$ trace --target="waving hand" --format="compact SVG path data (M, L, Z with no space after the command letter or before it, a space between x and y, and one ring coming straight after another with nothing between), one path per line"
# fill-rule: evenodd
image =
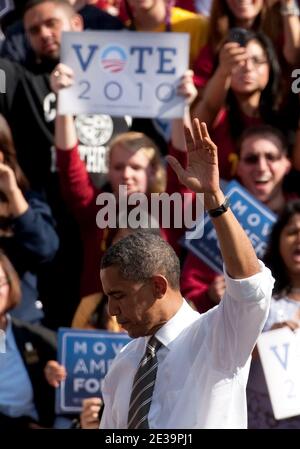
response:
M205 122L199 123L199 119L194 119L192 124L194 137L189 129L185 127L185 137L188 154L188 164L185 170L173 156L167 156L168 161L176 173L181 183L195 192L212 193L219 191L219 174L218 165L217 148L210 138Z

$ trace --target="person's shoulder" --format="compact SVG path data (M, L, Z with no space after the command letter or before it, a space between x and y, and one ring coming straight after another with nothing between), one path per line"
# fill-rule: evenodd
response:
M8 26L5 32L5 38L10 38L11 36L20 35L25 35L24 25L23 24L22 20L18 20L12 24Z
M44 191L39 191L33 190L29 188L24 194L25 197L28 202L33 204L34 205L39 204L37 205L43 204L41 205L47 204L47 202L46 195Z
M0 68L6 72L4 73L17 72L21 73L26 70L25 69L22 65L18 63L11 60L4 56L0 56Z

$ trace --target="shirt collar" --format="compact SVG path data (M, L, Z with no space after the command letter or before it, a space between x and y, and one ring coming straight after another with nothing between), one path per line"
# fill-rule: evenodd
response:
M177 337L183 330L200 317L200 314L189 306L185 299L183 299L183 303L175 315L163 326L157 331L155 335L160 342L167 348Z

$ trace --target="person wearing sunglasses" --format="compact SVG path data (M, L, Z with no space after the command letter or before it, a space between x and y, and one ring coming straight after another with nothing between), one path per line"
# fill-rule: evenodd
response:
M237 165L237 173L241 184L257 199L276 213L280 213L288 200L296 199L297 195L293 192L289 192L285 190L285 181L291 167L291 163L288 157L287 143L283 134L278 130L268 125L263 125L247 129L242 135L239 144L239 161ZM225 291L225 281L224 276L216 273L203 262L189 251L184 263L181 279L181 288L185 297L192 301L200 312L203 313L218 304Z
M259 200L276 213L280 213L284 207L287 199L292 196L284 191L283 184L286 176L289 172L291 168L291 163L288 157L288 152L287 143L283 134L277 129L267 125L261 125L261 126L250 128L244 132L241 138L239 149L239 161L237 165L237 174L241 183L255 198ZM296 196L293 193L292 197Z

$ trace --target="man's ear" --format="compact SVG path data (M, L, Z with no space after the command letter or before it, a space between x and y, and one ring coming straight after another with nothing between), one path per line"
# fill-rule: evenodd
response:
M71 23L72 31L82 31L84 28L82 16L78 15L80 14L75 14L75 15L71 17Z
M165 295L168 288L168 282L166 278L164 276L160 275L154 275L152 278L152 282L153 292L156 299L161 299Z

